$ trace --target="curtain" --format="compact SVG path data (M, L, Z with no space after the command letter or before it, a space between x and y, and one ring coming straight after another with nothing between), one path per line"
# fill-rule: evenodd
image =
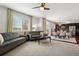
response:
M11 16L12 12L11 14L11 9L8 8L7 11L7 32L12 32L12 14Z

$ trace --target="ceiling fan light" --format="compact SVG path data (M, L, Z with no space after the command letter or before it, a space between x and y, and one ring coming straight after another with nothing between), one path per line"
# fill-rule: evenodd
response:
M40 11L44 11L44 7L40 7Z

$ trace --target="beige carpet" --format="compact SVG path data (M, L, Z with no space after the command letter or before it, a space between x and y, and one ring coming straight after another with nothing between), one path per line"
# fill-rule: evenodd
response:
M38 42L33 42L35 41L31 42L27 42L19 46L6 54L3 56L75 56L73 55L79 56L79 45L75 44L68 43L57 41L52 40L52 41L51 45L48 40L45 40L41 41L41 43L39 46Z

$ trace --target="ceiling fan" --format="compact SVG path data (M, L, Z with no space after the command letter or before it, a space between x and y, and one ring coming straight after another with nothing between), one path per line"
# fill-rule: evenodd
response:
M46 7L46 3L41 3L41 5L36 7L31 8L33 9L40 8L41 11L48 10L49 10L51 9Z

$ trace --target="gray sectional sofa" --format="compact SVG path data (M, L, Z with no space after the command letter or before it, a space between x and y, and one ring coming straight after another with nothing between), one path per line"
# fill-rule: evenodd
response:
M2 55L7 52L21 44L25 42L26 42L26 37L20 36L20 34L12 32L7 32L9 33L0 33L3 37L4 39L4 41L2 45L0 45L0 55Z
M38 39L41 37L40 33L41 31L32 31L28 33L29 40L28 38L28 40L33 41Z

